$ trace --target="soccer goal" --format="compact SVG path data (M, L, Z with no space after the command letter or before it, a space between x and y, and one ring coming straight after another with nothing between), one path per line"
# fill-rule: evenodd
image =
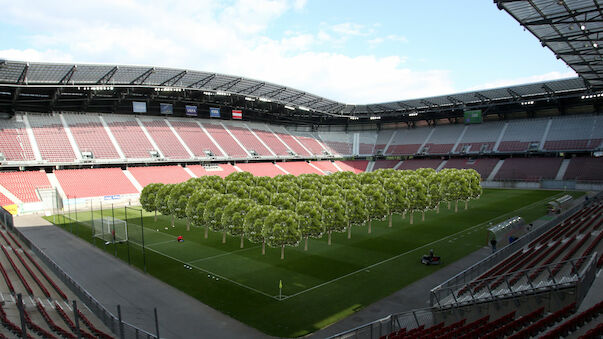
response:
M126 221L119 219L115 219L111 217L103 217L105 218L97 219L93 219L94 236L99 238L103 240L108 243L119 242L124 242L128 240L127 223Z

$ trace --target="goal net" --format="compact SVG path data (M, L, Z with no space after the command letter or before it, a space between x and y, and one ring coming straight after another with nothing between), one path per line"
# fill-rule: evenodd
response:
M127 222L123 220L110 217L106 217L99 219L94 219L93 221L94 236L99 238L109 243L118 242L124 242L128 240Z

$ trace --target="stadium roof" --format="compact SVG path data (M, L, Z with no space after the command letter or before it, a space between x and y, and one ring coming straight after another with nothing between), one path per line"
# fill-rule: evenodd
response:
M576 97L590 93L582 78L575 78L438 96L364 105L353 105L342 103L292 88L263 81L216 73L157 67L79 64L32 63L17 61L0 60L0 88L12 88L12 103L17 103L23 90L30 89L49 90L54 101L62 96L71 95L67 90L83 92L87 98L112 96L114 100L127 100L135 90L147 90L142 94L152 99L175 92L174 97L183 102L211 103L215 98L232 96L231 105L237 97L239 102L254 104L277 103L282 112L310 118L316 117L354 119L376 117L400 117L417 114L487 108L501 104L530 102L568 97ZM269 111L275 111L274 105ZM28 97L29 102L35 99Z
M543 47L547 47L560 59L566 63L584 80L589 87L598 88L603 87L603 60L601 51L603 42L603 0L495 0L499 8L506 11L524 27L540 40Z

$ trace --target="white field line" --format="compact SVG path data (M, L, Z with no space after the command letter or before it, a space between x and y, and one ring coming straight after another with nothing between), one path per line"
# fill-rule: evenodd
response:
M223 253L212 256L207 257L198 259L189 262L192 262L190 263L196 262L200 262L205 261L235 253L246 251L252 249L256 249L260 247L258 246L251 246L253 247L242 248L244 249L239 249L234 251L228 252Z
M289 298L297 296L310 291L332 283L345 278L356 274L366 270L401 257L416 251L434 244L448 239L466 231L482 227L490 222L494 220L510 214L514 214L518 211L532 206L543 202L557 196L556 194L555 196L546 198L523 207L517 210L512 211L496 217L484 222L471 227L437 240L389 258L344 275L331 280L314 286L307 289L282 298L281 300L285 300Z

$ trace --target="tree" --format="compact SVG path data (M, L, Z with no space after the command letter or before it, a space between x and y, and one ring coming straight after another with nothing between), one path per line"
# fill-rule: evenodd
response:
M381 184L374 183L372 184L366 184L361 187L366 198L366 202L368 213L368 233L371 233L372 224L372 220L383 220L388 214L388 207L386 203L385 198L386 193Z
M482 188L480 184L481 180L480 174L476 171L472 169L464 169L463 173L468 183L468 193L465 200L465 209L469 208L468 207L468 200L473 199L477 199L481 196L482 192Z
M296 211L298 217L299 229L303 238L305 239L304 250L307 251L308 247L308 237L316 238L320 238L324 231L324 226L322 220L322 208L318 201L301 201L297 204Z
M254 181L255 181L254 177L251 173L247 172L233 172L224 178L224 181L228 182L229 181L235 181L244 182L248 185L254 186Z
M392 218L393 214L397 209L397 197L400 190L397 178L390 177L392 178L385 178L383 183L383 187L385 194L384 199L385 197L385 204L388 210L387 215L388 213L388 227L392 227Z
M262 232L267 244L272 247L281 247L281 260L284 259L284 250L285 246L297 246L300 240L301 233L298 227L298 220L297 215L294 211L288 210L277 210L272 212L266 217L263 230Z
M441 181L443 176L441 173L433 171L427 178L428 192L430 201L429 202L429 209L436 209L437 213L439 213L439 205L443 199L443 195Z
M263 205L269 205L270 203L271 198L272 194L269 190L264 187L260 186L256 186L252 187L249 187L250 194L249 192L250 199L252 199L255 203Z
M187 218L186 222L188 232L190 229L190 219L188 219L186 213L186 208L191 196L194 193L195 189L194 185L188 182L181 182L183 183L176 184L170 193L168 201L168 206L171 212L172 216L180 219L183 218ZM173 219L172 222L173 225Z
M249 198L249 190L250 188L245 181L228 180L230 181L226 181L226 193L228 194L232 194L242 199L245 198ZM240 172L243 173L248 173L246 172Z
M270 213L277 210L274 206L266 205L253 205L250 210L245 217L244 224L244 232L248 240L255 243L262 243L262 255L266 254L265 253L265 249L266 239L263 233L264 226L265 220Z
M158 209L156 205L156 197L158 192L164 185L160 183L151 183L144 187L140 195L140 202L144 210L150 212L154 212L154 221L157 222L157 213Z
M405 195L405 202L406 208L410 213L410 224L413 224L414 211L423 211L423 220L424 218L424 210L428 207L429 201L427 193L427 185L425 180L419 175L413 174L402 176L402 184Z
M204 238L207 239L208 237L208 231L209 227L203 220L203 216L206 206L207 202L215 195L220 193L212 189L202 188L195 191L187 204L186 211L187 218L190 219L193 226L200 227L205 225L205 231Z
M244 237L245 233L244 222L246 216L253 206L255 204L253 200L249 199L244 199L234 198L228 203L224 209L221 220L222 226L231 236L240 236L240 247L244 248Z
M155 204L158 211L159 212L164 215L170 215L171 213L168 203L170 196L171 191L175 186L172 184L165 184L157 191L156 197ZM172 227L174 227L174 217L172 214Z
M226 243L226 229L223 225L221 221L224 208L233 198L235 196L223 194L215 194L207 203L204 212L203 217L203 221L208 227L214 231L223 233L222 243Z
M299 202L303 201L307 201L320 202L320 196L318 192L318 190L312 189L301 189L300 191L299 198Z
M270 192L272 193L276 192L276 184L275 182L272 178L268 177L255 177L255 186L258 187L262 187L266 189Z
M282 210L289 210L294 211L296 206L296 201L292 195L288 193L274 193L271 200L271 205L276 207L277 209Z
M467 180L460 170L454 169L445 169L444 175L442 181L442 187L446 201L448 201L450 209L450 202L455 200L455 213L458 212L458 200L462 199L465 194L464 191L468 189L469 184Z
M348 219L346 213L346 204L344 200L339 196L324 196L322 201L323 215L323 221L325 229L328 234L328 245L331 245L331 238L332 232L343 232L348 225Z
M364 224L368 218L368 211L366 207L366 203L364 195L361 190L353 188L344 190L344 195L346 206L346 213L348 220L348 239L352 238L351 237L351 226L359 226Z

